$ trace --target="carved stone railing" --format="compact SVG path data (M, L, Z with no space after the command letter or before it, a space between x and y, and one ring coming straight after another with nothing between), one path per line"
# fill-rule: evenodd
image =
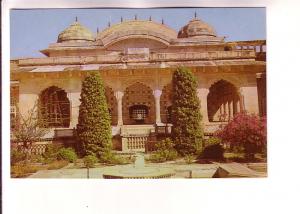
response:
M55 65L74 65L97 64L108 64L130 62L144 62L161 61L165 62L170 61L178 61L209 60L217 60L240 59L254 59L256 55L254 50L237 50L233 51L222 51L200 52L174 53L152 53L148 55L141 54L139 55L109 55L87 56L58 57L37 58L23 59L19 59L19 66L32 66Z
M133 136L131 137L127 137L127 149L131 151L145 151L145 145L147 141L148 136Z
M27 148L24 147L22 143L12 143L12 147L14 148L18 148L20 151L25 153L26 152L32 155L40 155L44 153L45 153L47 146L48 145L53 143L49 141L50 142L44 141L46 142L36 142L32 144L32 145Z

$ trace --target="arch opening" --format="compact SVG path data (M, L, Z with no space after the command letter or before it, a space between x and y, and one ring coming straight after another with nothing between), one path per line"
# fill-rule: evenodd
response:
M67 96L67 93L62 89L55 86L52 86L42 91L39 97L39 120L42 120L42 124L49 128L60 127L65 128L69 127L71 115L70 114L70 102Z
M147 86L139 82L133 84L126 88L123 99L123 122L125 125L144 124L154 124L155 122L155 105L153 93L150 87Z
M215 83L210 87L210 91L207 98L208 116L209 122L225 122L231 120L234 116L237 113L241 112L242 104L241 106L240 98L239 94L235 86L231 83L225 80L219 80L219 81Z

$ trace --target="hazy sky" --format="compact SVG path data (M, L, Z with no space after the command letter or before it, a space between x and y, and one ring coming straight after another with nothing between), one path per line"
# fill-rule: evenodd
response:
M96 33L97 26L100 31L106 28L110 20L112 24L119 23L122 15L124 20L134 19L136 13L139 19L147 20L151 14L153 21L161 22L162 17L164 19L164 23L177 31L192 19L196 10L198 18L213 26L219 36L227 36L226 41L241 40L245 40L266 39L266 17L265 8L166 8L157 8L153 9L51 9L11 10L10 16L11 44L11 58L30 57L39 57L44 56L38 51L48 47L49 43L55 43L57 39L58 34L75 21L76 15L80 23L89 28L92 32Z

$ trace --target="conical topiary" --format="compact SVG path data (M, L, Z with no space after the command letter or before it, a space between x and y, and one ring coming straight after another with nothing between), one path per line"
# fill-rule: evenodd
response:
M200 112L200 104L199 100L197 96L197 83L196 79L190 70L186 68L178 68L173 75L172 83L173 87L172 106L172 121L173 125L172 132L172 138L175 144L175 148L179 154L183 156L191 154L195 154L196 152L201 150L201 146L203 139L203 131L201 122L202 120L202 116Z
M96 156L100 158L103 153L111 151L112 147L111 121L105 95L105 91L103 83L100 75L96 73L92 73L92 74L86 77L82 84L81 98L80 99L81 103L79 109L79 115L77 129L77 134L78 138L83 150L83 155L92 155Z

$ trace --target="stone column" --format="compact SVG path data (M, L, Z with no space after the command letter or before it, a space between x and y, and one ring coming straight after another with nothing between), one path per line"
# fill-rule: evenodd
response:
M245 111L244 110L250 113L259 114L258 98L257 87L255 86L249 86L245 87L240 87L239 91L241 96L240 97L241 107L241 111Z
M118 126L122 126L123 124L122 109L122 99L124 95L124 92L120 91L116 91L115 94L115 96L117 100L117 106L118 116L118 120L117 124Z
M161 124L160 106L160 99L162 92L161 90L157 89L153 91L153 93L155 100L155 105L156 119L156 123L157 125Z
M205 88L198 88L197 91L197 95L200 102L200 107L203 119L204 124L205 123L209 123L208 114L207 97L209 93L209 89Z
M69 128L76 128L76 127L78 123L79 112L80 100L80 92L71 92L67 94L67 96L70 102L70 124Z
M230 107L229 106L230 112L230 118L231 120L234 116L234 102L232 99L229 103L231 104L229 105Z
M229 118L229 101L226 101L225 104L225 118L224 118L226 122Z

